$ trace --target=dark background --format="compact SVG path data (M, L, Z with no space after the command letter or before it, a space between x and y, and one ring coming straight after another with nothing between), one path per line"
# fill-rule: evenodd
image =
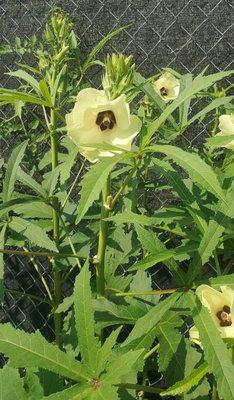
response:
M81 49L84 54L99 40L113 29L131 23L127 32L120 35L107 46L105 51L115 51L133 54L141 72L146 76L167 65L181 72L199 73L205 66L209 65L209 72L230 68L233 56L232 37L233 6L231 0L125 0L121 1L111 0L67 0L60 2L41 0L27 0L23 1L11 0L0 0L0 45L12 42L15 36L28 37L39 32L44 24L48 13L55 4L59 5L74 17L75 27L80 43ZM52 327L46 325L45 310L44 304L15 293L12 290L34 293L43 297L45 292L38 285L38 280L28 260L16 257L7 257L6 262L6 281L12 291L7 294L5 303L0 313L1 322L9 320L15 325L31 331L35 329L45 329L48 336L52 335ZM14 64L14 56L0 56L0 83L4 86L10 85L10 78L3 73L17 68ZM15 140L13 135L11 140L6 141L0 136L0 157L5 151L10 152ZM199 135L204 135L205 126L201 127L189 144L194 140L199 141ZM45 268L44 260L39 260L41 267Z
M43 0L0 0L0 23L1 29L0 44L11 42L15 35L22 36L29 36L41 30L49 11L54 4L58 4L74 17L77 33L81 43L81 48L85 51L110 31L126 24L131 24L127 34L123 34L112 42L111 49L117 51L134 54L136 62L142 72L147 75L162 67L167 66L175 67L180 72L198 72L208 64L215 71L229 68L231 63L233 54L232 39L233 4L231 0L116 0L66 0L58 2ZM12 65L6 65L5 60L2 59L0 63L1 73L7 71Z

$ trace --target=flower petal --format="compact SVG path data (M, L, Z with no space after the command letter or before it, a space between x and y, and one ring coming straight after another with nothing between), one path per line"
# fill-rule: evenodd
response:
M200 346L201 346L200 335L199 337L199 332L195 325L189 329L189 339L193 342L199 345Z
M95 148L95 144L107 143L130 151L133 138L138 134L141 128L141 120L136 116L130 115L129 105L126 101L126 96L122 95L112 101L108 101L104 92L94 89L84 89L78 94L76 103L72 112L66 115L67 131L69 136L79 148L81 154L92 162L96 161L98 157L102 156L106 157L110 157L121 151L101 150ZM111 111L114 115L115 119L113 127L103 130L101 129L99 121L102 116L98 114L104 111Z
M98 103L91 105L89 105L89 112L92 112L95 120L95 122L98 115L98 113L105 111L112 111L115 117L116 121L116 125L118 128L125 129L127 128L130 122L130 112L129 105L126 101L126 97L124 94L111 101L107 101ZM85 124L85 119L84 122Z
M229 114L231 115L221 115L219 118L219 128L221 131L223 135L234 135L234 114Z
M159 79L155 81L153 85L155 90L162 99L166 102L173 100L178 97L180 89L180 81L176 78L171 74L171 73L167 72L163 74L162 74L160 78ZM166 88L168 92L168 94L164 96L160 93L162 88Z
M218 330L220 331L221 337L234 337L234 304L233 306L234 300L234 291L226 286L221 286L222 293L207 285L201 285L197 288L196 293L200 299L203 305L209 309L212 318ZM228 326L220 326L220 322L216 314L223 309L224 305L227 305L231 310L231 315L232 325Z
M229 287L225 285L221 285L223 286L220 286L222 292L226 297L227 295L227 297L232 304L231 308L232 307L234 306L234 290Z
M126 97L125 95L121 95L110 103L111 109L115 115L117 127L122 128L120 129L125 129L129 126L130 122L130 110L129 105L126 101Z
M222 309L225 304L229 306L230 306L230 299L228 302L228 298L222 293L218 291L207 285L200 285L196 290L196 294L200 299L203 305L209 309L212 314L216 316L216 313Z
M73 110L74 120L78 122L79 125L83 125L85 121L85 112L88 108L93 107L95 108L98 105L104 104L108 101L107 100L105 93L103 90L99 90L92 88L87 88L80 91L77 96L75 105Z
M122 148L126 150L131 150L131 146L133 138L138 134L141 128L142 124L141 120L136 116L132 115L130 117L130 123L127 129L123 130L119 129L113 129L113 130L108 137L108 143L110 143L114 145L115 146Z
M234 139L232 140L227 144L223 145L220 145L220 147L226 147L224 148L234 149ZM227 133L226 133L222 131L218 132L215 136L228 136Z
M227 327L223 327L226 337L230 337L234 338L234 290L227 286L221 286L221 289L223 293L226 297L229 302L231 310L231 317L232 325Z
M79 151L81 155L82 155L88 160L93 163L97 162L98 160L99 155L99 151L96 149L85 147L79 146Z
M84 144L100 143L102 143L102 136L100 130L100 129L96 124L92 124L92 127L88 124L83 126L79 126L79 125L74 123L70 124L69 122L71 118L68 113L67 118L67 131L69 136L72 140L77 146Z

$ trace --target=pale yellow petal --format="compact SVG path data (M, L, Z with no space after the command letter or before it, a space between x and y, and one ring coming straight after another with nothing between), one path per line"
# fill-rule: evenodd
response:
M220 147L224 147L230 149L234 149L234 139L232 140L227 144L223 145L220 145ZM222 131L218 132L215 136L228 136L228 134Z
M126 95L122 95L117 98L111 101L108 101L97 103L91 106L92 112L95 117L95 122L98 115L98 113L105 111L112 111L115 117L116 121L116 125L118 128L125 129L129 126L130 120L130 112L129 105L126 101Z
M86 144L90 145L100 143L102 143L102 137L99 130L99 127L94 125L91 129L82 126L82 127L79 126L67 127L68 135L74 143L78 146L84 145Z
M108 137L108 142L114 145L115 146L122 148L126 150L131 150L131 148L132 142L134 138L140 131L142 124L141 120L136 116L132 115L131 115L130 119L130 123L127 129L126 130L118 129L112 130L114 131L110 133L109 139Z
M126 97L125 95L121 95L110 103L111 109L115 115L117 127L121 129L125 129L129 126L130 122L130 112L129 105L126 101Z
M207 285L201 285L197 288L196 293L200 299L203 305L209 309L212 318L214 322L222 337L234 337L234 323L233 290L225 286L221 287L222 292L218 291ZM231 326L224 327L220 326L220 322L216 314L223 309L224 305L230 307L231 311L231 318L233 322Z
M225 304L226 297L220 292L207 285L200 285L196 290L196 294L200 299L203 305L208 308L211 312L212 314L216 315L216 313L222 309Z
M223 337L231 338L230 337L234 338L234 290L227 286L221 286L221 289L223 293L226 297L226 301L229 306L231 310L231 317L232 325L227 327L222 327L223 332L224 330Z
M84 116L85 111L89 108L96 107L97 105L104 104L108 101L103 90L99 90L92 88L87 88L80 91L77 96L73 111L73 120L80 125L83 125L85 121L85 114Z
M189 329L189 336L191 340L198 339L199 339L199 332L195 325L193 326Z
M105 150L101 151L103 150L99 150L99 157L112 157L117 154L121 154L123 152L119 151L113 151L113 152Z
M166 102L173 100L178 97L180 89L180 81L176 78L171 74L171 73L167 72L163 74L162 74L160 78L154 82L154 86L153 84L155 90L162 99ZM161 95L161 90L162 88L166 88L168 92L169 93L165 96Z
M234 338L234 323L232 323L232 325L231 326L221 327L220 327L219 331L220 329L221 337L224 338ZM233 318L234 316L234 315L232 316ZM233 321L233 319L231 320Z
M67 132L72 141L79 147L81 154L92 162L95 162L100 156L109 157L113 156L116 152L95 149L95 144L100 144L105 143L122 148L130 151L133 138L138 134L141 128L141 120L136 116L130 115L129 105L126 101L126 96L122 95L114 100L110 101L107 100L103 91L99 91L95 89L84 89L78 94L75 106L71 112L66 115ZM113 129L107 129L102 131L100 127L97 123L98 114L104 111L112 111L115 117L116 124L115 122ZM92 147L87 147L89 145Z
M200 339L199 332L195 325L193 327L189 329L189 339L193 342L198 345L202 348L202 345Z
M220 287L222 292L226 297L231 305L231 308L234 307L234 290L229 287L226 285L221 285Z
M234 114L229 114L231 115L221 115L219 118L219 128L221 131L223 135L234 135Z
M82 155L88 160L93 163L97 162L99 158L99 153L97 149L90 148L79 146L78 148L81 155Z

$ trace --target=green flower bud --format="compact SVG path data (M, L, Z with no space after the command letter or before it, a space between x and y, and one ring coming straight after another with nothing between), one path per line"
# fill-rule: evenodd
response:
M41 56L39 59L38 65L40 70L44 70L47 66L48 68L49 63L44 56Z
M105 69L106 71L103 77L102 82L103 87L109 99L113 99L119 96L125 92L131 87L133 79L133 75L135 67L132 56L126 56L122 54L117 54L113 53L112 55L107 55L105 62Z
M54 36L51 29L50 28L49 24L46 24L46 28L44 33L44 37L47 42L52 42L54 38Z
M57 61L61 61L66 54L69 48L69 46L65 46L63 43L63 46L61 50L58 54L55 55L54 60Z

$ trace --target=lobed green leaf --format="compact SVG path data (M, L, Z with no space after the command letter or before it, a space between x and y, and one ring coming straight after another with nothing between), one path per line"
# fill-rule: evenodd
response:
M0 350L4 355L10 359L10 365L18 368L25 367L23 368L31 367L44 368L68 378L77 381L84 380L88 380L89 376L81 363L75 360L60 350L54 345L47 342L39 332L30 334L18 329L13 328L10 324L2 324L0 331Z
M175 146L167 145L155 145L147 149L147 151L154 152L160 152L165 154L183 168L189 175L192 181L199 184L205 190L207 190L214 194L216 197L226 202L225 194L222 189L217 176L211 167L202 159L196 154L187 152Z
M175 293L171 295L167 298L167 299L160 302L155 306L151 308L149 312L139 319L138 320L127 338L122 345L123 346L124 346L136 339L144 335L156 325L162 318L167 311L175 304L178 299L180 295L180 293Z
M15 147L13 151L7 164L7 168L5 177L3 183L3 193L2 197L4 202L10 200L13 192L19 166L22 159L24 155L24 153L28 143L28 140L27 140Z
M205 362L198 367L190 374L186 377L183 380L179 381L171 387L165 391L160 393L161 397L168 396L172 396L181 395L187 392L195 386L197 386L202 379L209 371L208 364Z
M90 285L90 279L91 275L89 271L89 260L87 259L86 263L82 268L77 278L75 283L74 294L74 307L75 313L76 327L79 343L79 347L83 362L92 375L92 376L96 376L97 370L97 357L98 351L100 347L97 338L95 337L94 318L94 314L92 306L92 295Z
M218 331L212 319L208 310L198 302L194 294L190 291L187 295L190 306L194 313L194 321L199 333L200 339L204 349L204 355L208 365L209 371L213 373L216 379L218 392L221 399L229 400L234 398L234 382L233 378L234 374L234 367L232 363L226 347L222 340Z
M2 368L4 369L0 369L0 390L1 400L11 400L15 399L20 400L28 400L28 396L27 396L23 386L23 381L20 377L18 370L10 367L8 365L6 365Z
M54 242L51 241L51 240L41 227L32 222L31 222L20 217L12 217L8 227L15 231L22 234L25 238L26 237L29 242L34 244L37 246L56 252L58 251L56 246Z
M117 155L110 158L106 158L102 160L98 163L91 167L84 177L81 183L80 200L78 205L77 214L77 218L76 223L79 223L95 200L97 200L100 194L100 193L104 186L110 173L113 168L117 163L122 161L126 156L123 154Z

